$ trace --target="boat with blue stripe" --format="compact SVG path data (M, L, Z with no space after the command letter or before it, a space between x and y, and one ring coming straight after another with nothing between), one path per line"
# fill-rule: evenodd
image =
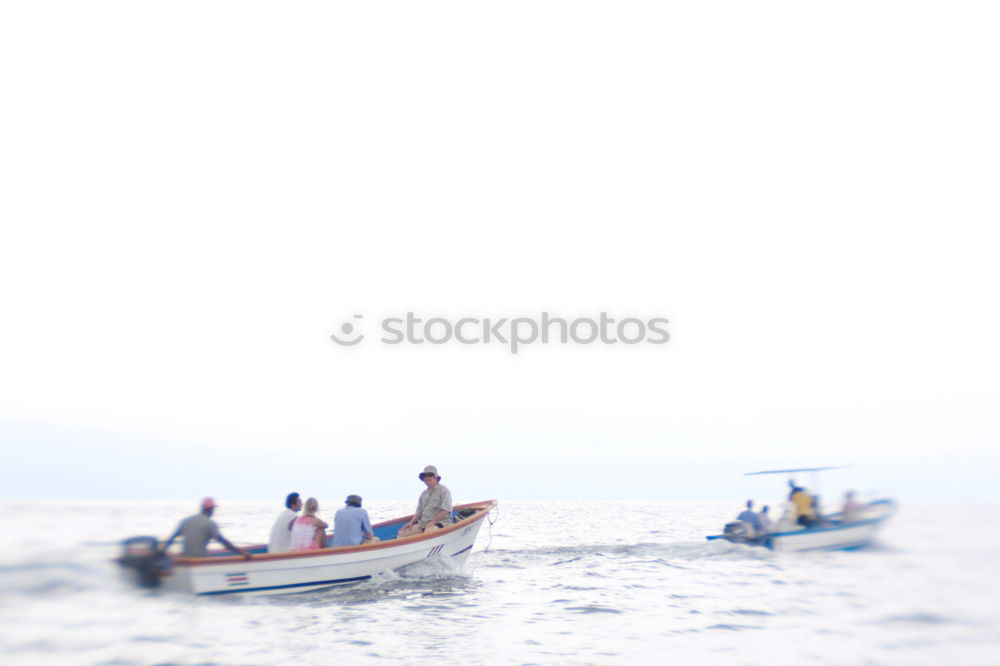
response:
M883 525L896 512L896 503L889 499L880 499L870 503L858 513L857 517L849 522L843 522L841 513L830 514L820 521L821 526L769 533L747 537L730 534L720 534L707 536L708 540L724 539L737 543L766 547L774 551L852 550L870 545Z
M189 558L172 555L148 573L152 580L145 581L166 589L204 596L245 595L269 595L305 592L363 581L377 574L401 568L432 557L448 557L460 567L470 554L482 523L496 506L494 499L454 507L452 524L431 533L398 538L398 532L413 516L407 516L372 525L373 532L381 541L358 545L268 554L266 544L245 548L252 554L249 560L226 550L210 551L207 557ZM140 569L127 563L143 561L143 542L126 543L126 553L118 562L135 574Z
M785 520L779 521L778 528L759 532L749 522L737 520L726 524L723 533L707 536L708 540L725 540L735 543L765 547L775 551L850 550L861 548L872 543L881 529L897 510L897 504L887 497L851 507L850 515L840 512L822 515L814 505L810 518L801 526ZM745 476L780 474L789 475L806 472L814 474L840 467L812 467L761 471L750 473ZM790 477L789 484L792 488L792 495L805 489L798 487ZM790 495L788 507L794 514L795 506Z

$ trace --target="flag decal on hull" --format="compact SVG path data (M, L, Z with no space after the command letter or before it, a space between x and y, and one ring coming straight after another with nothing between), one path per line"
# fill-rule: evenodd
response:
M225 574L225 578L228 585L230 586L249 585L249 576L245 573L233 573L231 574Z

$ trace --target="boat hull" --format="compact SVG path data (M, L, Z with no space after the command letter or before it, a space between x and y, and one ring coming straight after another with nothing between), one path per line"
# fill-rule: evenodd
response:
M449 558L460 567L468 556L482 524L496 503L491 501L456 507L474 509L476 513L436 532L399 539L395 538L364 545L285 553L255 555L249 560L220 553L203 558L172 558L172 567L161 576L162 588L206 596L233 595L269 595L305 592L366 580L376 574L401 568L436 556ZM406 517L374 526L376 534L395 533L410 517Z

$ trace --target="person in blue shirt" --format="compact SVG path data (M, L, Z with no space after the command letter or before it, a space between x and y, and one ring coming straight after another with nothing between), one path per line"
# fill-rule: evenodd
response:
M746 509L738 515L737 520L745 522L753 526L755 533L759 534L763 531L760 517L757 513L753 511L753 500L747 500L746 505Z
M334 535L329 547L349 546L361 544L367 542L376 542L380 540L373 534L369 516L366 510L361 508L362 500L360 496L351 494L346 498L345 507L337 511L334 518Z
M769 510L769 506L765 505L757 515L761 525L761 533L769 533L773 531L773 523L770 517Z

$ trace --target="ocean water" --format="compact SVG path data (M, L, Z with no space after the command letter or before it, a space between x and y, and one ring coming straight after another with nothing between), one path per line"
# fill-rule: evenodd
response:
M194 508L191 502L161 501L0 502L4 522L0 547L0 662L6 666L44 664L130 665L447 663L480 664L984 664L1000 664L999 505L904 505L874 547L856 552L782 553L703 539L738 512L739 506L716 502L501 502L464 568L456 571L449 560L433 560L356 585L306 594L258 598L202 598L130 588L111 563L121 538L137 534L165 535ZM264 541L279 507L272 502L223 501L215 517L227 538L244 544ZM414 502L365 502L375 522L406 514Z

